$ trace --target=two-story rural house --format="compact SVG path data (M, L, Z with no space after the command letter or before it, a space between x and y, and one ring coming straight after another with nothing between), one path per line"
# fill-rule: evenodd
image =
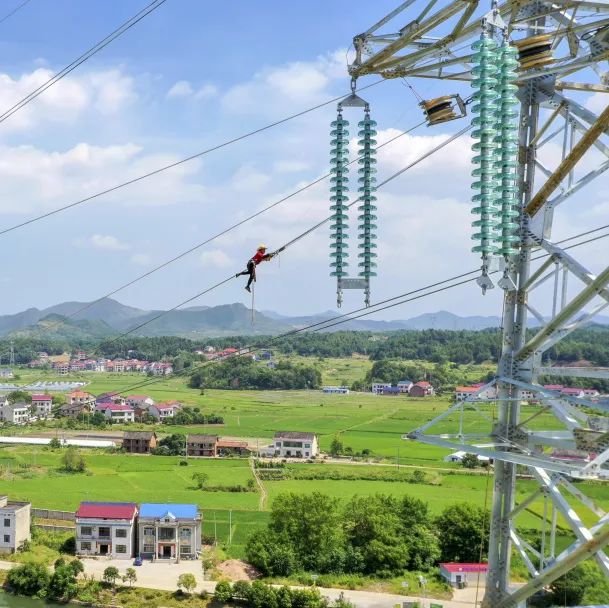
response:
M134 557L136 534L136 519L139 507L134 503L82 502L75 515L76 531L76 555L88 556L95 555L123 559L129 559Z
M143 503L140 508L138 523L138 553L141 557L155 560L170 560L178 562L182 559L196 559L201 550L201 516L198 512L197 506L193 504L159 504Z
M0 552L5 553L13 553L22 547L25 541L31 540L31 504L27 502L9 501L7 496L0 496Z
M274 451L276 456L283 458L315 458L319 452L317 437L314 433L293 431L281 431L274 434Z

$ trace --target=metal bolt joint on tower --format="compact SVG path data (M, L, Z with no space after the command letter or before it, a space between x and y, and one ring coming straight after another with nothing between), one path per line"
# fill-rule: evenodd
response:
M609 0L507 0L481 5L475 0L407 0L354 39L355 57L348 70L353 78L377 73L388 79L402 77L449 81L451 88L474 86L474 178L475 250L482 255L481 288L490 289L497 274L497 286L504 290L501 351L495 379L406 437L425 443L493 458L495 465L486 592L482 605L486 608L521 606L530 595L591 555L609 577L609 560L603 548L609 541L609 516L587 495L578 480L609 480L609 403L587 395L573 395L540 385L540 376L609 378L609 369L563 368L550 366L546 352L609 306L609 267L592 271L572 253L552 242L552 225L564 202L577 196L609 169L609 108L598 115L588 108L582 93L609 94ZM527 508L535 508L540 515L539 543L535 546L520 532L521 517ZM518 554L530 573L531 581L515 592L508 581L512 554ZM517 467L524 467L536 482L535 490L523 498L517 492ZM569 527L574 541L561 552L556 541L558 524ZM436 432L435 427L452 415L457 421L451 431ZM568 461L559 456L564 451L576 456ZM581 197L575 204L584 205L589 202Z

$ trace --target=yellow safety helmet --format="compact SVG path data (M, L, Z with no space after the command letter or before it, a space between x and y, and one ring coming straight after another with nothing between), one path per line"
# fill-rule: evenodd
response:
M257 249L258 251L262 250L266 250L267 248L268 247L264 244L260 244Z

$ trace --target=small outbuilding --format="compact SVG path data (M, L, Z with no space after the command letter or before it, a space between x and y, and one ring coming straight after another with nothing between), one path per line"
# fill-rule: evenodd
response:
M440 563L440 575L452 586L462 588L466 586L471 582L477 582L479 575L481 584L485 584L486 574L488 570L488 564L484 563L458 563L453 562L449 563Z

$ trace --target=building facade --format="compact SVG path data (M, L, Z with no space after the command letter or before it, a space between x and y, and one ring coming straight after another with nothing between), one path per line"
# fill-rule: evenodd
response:
M143 558L158 560L165 560L178 562L182 559L197 559L201 549L201 526L202 518L198 511L197 506L192 504L158 504L146 503L141 505L138 522L138 543L137 554Z
M282 458L315 458L319 452L317 437L314 433L291 431L283 431L275 433L274 442L275 455Z
M36 417L40 419L46 419L52 417L52 396L47 394L32 394L32 400L33 412Z
M412 397L426 397L434 395L434 388L429 382L425 381L421 381L416 383L410 388L409 395Z
M392 387L390 383L373 383L372 385L372 389L371 389L373 394L380 394L382 393L384 388L388 387Z
M136 519L138 512L137 504L131 503L82 502L75 516L76 530L76 554L83 556L105 556L120 559L130 559L134 557L136 534Z
M31 540L31 504L27 502L9 501L7 496L0 496L0 553L13 553L22 547L25 541Z
M186 439L187 451L187 456L200 456L215 457L217 454L217 449L218 437L211 435L188 435Z
M19 425L28 423L31 417L31 405L25 402L15 403L9 403L5 400L0 406L0 419L5 422Z
M130 453L149 454L157 445L157 438L156 433L147 431L127 431L124 433L122 446L125 451Z
M135 412L131 406L111 403L99 405L95 408L104 414L107 419L113 424L124 423L131 423L135 421Z

